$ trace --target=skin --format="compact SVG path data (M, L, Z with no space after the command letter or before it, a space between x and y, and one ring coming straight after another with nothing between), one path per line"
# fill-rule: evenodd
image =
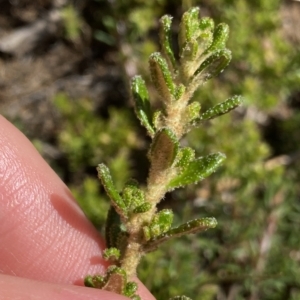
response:
M4 118L0 115L0 258L0 288L2 300L27 299L72 299L125 300L129 298L104 291L83 287L83 278L88 274L102 274L107 266L102 257L102 252L105 247L103 240L82 212L66 186L43 159L30 142L23 134ZM139 286L139 294L143 300L151 300L155 299L150 293L137 279Z

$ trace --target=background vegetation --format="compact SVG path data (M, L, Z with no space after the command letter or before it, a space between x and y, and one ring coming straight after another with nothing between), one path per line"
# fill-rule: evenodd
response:
M300 87L300 2L272 0L210 0L154 1L128 0L111 1L105 0L71 1L62 0L18 1L1 1L0 22L0 112L14 122L34 143L45 158L72 190L86 214L101 232L103 228L108 202L96 176L95 165L104 161L111 169L116 182L121 187L130 176L146 180L148 164L146 154L149 141L133 113L128 88L129 78L138 73L149 79L147 71L149 54L157 49L157 33L158 19L166 13L174 16L174 35L183 11L191 6L200 5L201 14L213 17L217 23L222 22L229 24L231 31L228 47L233 53L233 60L222 75L206 84L195 96L203 108L211 104L220 102L235 94L241 94L245 100L244 106L229 114L207 123L200 129L192 131L183 142L195 148L198 156L218 151L226 153L227 159L222 169L200 184L167 195L162 207L172 207L176 213L175 223L202 216L215 216L219 222L218 227L205 233L172 241L144 259L139 269L139 276L159 300L178 294L185 294L195 300L229 299L283 299L300 299L300 252L299 248L300 192ZM17 33L21 31L26 38L16 43ZM45 24L42 31L37 33L37 22Z

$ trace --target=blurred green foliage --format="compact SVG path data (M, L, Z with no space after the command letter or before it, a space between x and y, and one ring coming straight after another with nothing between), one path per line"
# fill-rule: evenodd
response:
M138 144L137 135L134 130L132 119L132 115L126 109L118 110L114 108L109 109L108 118L101 118L95 114L92 101L85 99L70 100L65 94L57 94L53 102L61 114L62 122L62 130L58 134L59 147L68 158L71 172L79 174L85 171L87 167L96 166L99 162L104 161L109 165L114 176L116 176L116 183L119 188L132 174L129 156L131 148L138 148Z
M89 219L99 231L103 234L103 225L105 222L107 216L107 212L109 208L109 203L106 198L101 195L99 189L99 180L96 178L86 177L80 186L76 186L74 185L70 187L72 193L78 202L80 206L86 215Z
M196 93L195 99L201 103L202 109L222 101L235 94L241 94L246 99L244 107L230 114L206 123L203 128L192 131L183 142L194 148L199 156L220 150L228 156L222 169L199 185L168 195L162 207L171 206L177 214L175 224L197 217L214 216L218 221L218 227L202 235L189 236L169 242L156 252L146 257L140 265L139 277L158 299L167 299L172 296L185 293L194 300L233 299L270 299L275 300L300 299L300 277L299 224L300 217L299 190L300 171L299 154L300 149L299 128L300 124L299 107L293 108L288 103L289 97L299 89L300 59L299 45L292 45L283 35L280 8L283 4L280 0L249 1L245 0L176 1L160 0L144 2L136 0L120 1L93 0L90 8L93 12L89 20L84 21L91 26L95 38L100 43L119 51L118 62L122 67L129 60L135 63L140 74L146 69L147 56L155 49L157 36L152 33L157 26L157 21L162 14L182 15L182 8L199 5L202 11L219 22L227 22L231 31L228 48L233 51L233 60L222 76L211 81ZM58 146L67 160L71 175L69 185L87 215L100 230L108 204L96 178L89 170L103 161L109 166L117 186L121 187L127 179L140 174L133 171L132 165L145 170L145 161L134 155L134 150L143 148L145 141L137 122L132 122L133 114L124 107L110 107L108 117L101 116L89 99L70 99L66 94L57 94L54 103L61 116L60 130L57 134ZM67 8L66 15L66 27L70 38L78 34L79 23L74 25L74 10ZM269 160L275 156L286 155L295 154L296 159L287 162L280 160ZM283 106L289 117L279 116ZM124 44L130 48L129 55L123 49Z
M74 7L74 6L70 5L70 4L68 5L62 9L62 13L64 29L66 38L70 39L71 40L75 40L79 37L81 30L82 24L82 20L78 14L78 13Z
M92 167L93 171L99 162L106 162L110 167L115 179L116 184L119 188L124 185L125 181L134 175L131 164L130 150L139 148L140 143L134 130L131 114L126 109L120 110L113 108L109 109L108 117L101 117L96 114L95 108L91 100L87 99L71 99L65 94L59 93L54 99L54 104L60 114L61 122L61 130L57 133L58 147L66 158L69 167L70 179L69 187L78 201L83 210L96 227L101 229L105 221L109 204L106 198L101 195L100 185L95 172L93 178L89 171ZM56 165L56 168L59 174L62 166Z

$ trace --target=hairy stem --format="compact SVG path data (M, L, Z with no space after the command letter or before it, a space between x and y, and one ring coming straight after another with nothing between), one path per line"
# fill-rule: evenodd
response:
M129 277L136 275L136 270L140 260L144 253L142 249L143 244L145 241L143 235L143 226L149 223L153 217L157 210L156 206L161 200L164 196L167 191L166 187L170 177L173 173L171 168L168 169L161 172L157 172L151 167L149 174L147 185L146 194L146 201L152 204L152 209L146 212L132 218L126 225L128 229L129 233L128 243L124 254L121 262L121 266L126 272ZM155 157L152 159L155 160Z

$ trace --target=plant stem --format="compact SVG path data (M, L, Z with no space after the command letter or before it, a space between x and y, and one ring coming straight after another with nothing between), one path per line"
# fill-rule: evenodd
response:
M146 201L152 204L152 208L148 211L137 216L133 216L126 225L129 234L128 243L121 262L121 266L126 272L129 278L136 275L136 270L140 260L144 253L142 247L144 242L145 242L143 234L143 227L150 222L157 210L156 206L161 200L163 198L167 191L166 187L174 172L174 171L171 167L161 171L156 170L153 166L158 159L158 157L152 157L151 166L147 182L146 196L145 194ZM184 126L183 113L188 102L187 93L184 93L182 100L170 104L167 108L167 115L165 121L166 126L174 132L178 139L184 134Z
M132 218L126 225L128 229L129 233L128 243L125 252L121 261L121 266L126 272L129 278L136 275L136 270L140 260L143 255L144 255L142 247L144 242L145 242L143 234L143 226L149 223L153 217L156 212L157 208L156 206L161 200L164 196L166 192L166 187L170 177L170 174L172 174L172 170L168 169L161 172L156 172L151 167L149 174L147 187L146 194L146 201L152 204L152 209L146 212Z

